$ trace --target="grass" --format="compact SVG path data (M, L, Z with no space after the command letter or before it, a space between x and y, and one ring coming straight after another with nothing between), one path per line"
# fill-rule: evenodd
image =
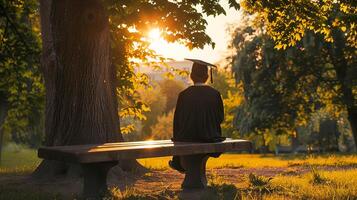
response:
M250 168L279 167L306 166L328 166L337 167L339 166L344 167L348 166L353 167L357 167L357 155L330 154L322 155L287 155L275 156L271 154L270 155L246 154L224 154L217 158L210 158L207 164L207 168L211 169L214 168L243 168L241 167ZM167 164L171 157L158 157L160 158L139 159L139 162L146 167L157 170L167 170L168 168Z
M2 160L0 164L0 175L3 174L23 174L32 172L38 164L39 164L40 160L37 156L37 152L36 150L13 144L8 144L4 149L2 155Z
M357 169L350 169L352 170L334 171L311 171L310 173L300 176L277 176L273 178L269 178L252 174L247 176L244 184L248 187L238 187L235 185L227 182L217 175L209 178L209 188L201 195L201 199L208 200L234 200L247 199L251 200L270 199L283 199L300 200L309 199L314 200L337 199L357 199ZM160 192L148 194L143 193L136 189L129 189L122 191L113 188L111 196L107 199L123 199L127 200L138 199L179 199L179 194L176 194L169 190L164 190ZM313 181L315 172L325 177L326 182L321 182L317 184Z
M281 196L287 196L293 199L357 199L357 169L350 169L352 170L332 171L321 171L319 176L323 176L323 181L319 180L316 180L316 172L312 171L311 173L306 174L302 176L280 176L274 177L271 182L272 186L276 188L280 188Z
M25 200L23 199L32 200L37 200L58 199L62 199L61 195L49 192L35 191L31 189L26 189L20 188L22 189L13 188L0 185L0 200Z
M211 158L208 162L208 168L250 168L254 173L254 168L258 168L277 167L286 169L285 172L273 177L266 177L257 175L253 173L244 175L244 180L233 184L214 174L209 176L209 187L201 197L208 200L233 199L314 199L318 200L327 199L357 199L357 155L345 155L341 154L321 155L279 155L281 156L267 155L231 154L225 154L218 158ZM3 161L0 166L0 181L2 175L18 175L31 173L41 160L37 158L36 151L19 146L13 145L9 145L3 153ZM63 199L64 197L59 194L50 191L42 190L42 191L24 187L10 187L0 182L0 199ZM122 191L114 187L107 199L179 199L180 194L175 191L165 188L159 191L149 193L140 191L140 188L129 188ZM154 170L168 170L167 162L172 157L159 157L161 158L140 159L139 162L144 166ZM307 173L300 173L297 169L303 167Z

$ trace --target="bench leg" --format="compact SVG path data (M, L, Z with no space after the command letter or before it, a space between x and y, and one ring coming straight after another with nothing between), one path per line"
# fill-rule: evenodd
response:
M110 169L118 163L116 162L105 162L101 163L96 163L82 164L83 174L83 194L84 199L99 199L105 195L107 191L107 184L106 180L107 178L107 174Z
M202 189L206 187L207 186L206 171L206 163L208 159L208 158L207 154L196 154L198 155L194 155L182 156L180 157L181 163L183 167L186 171L184 180L181 186L182 186L183 189Z

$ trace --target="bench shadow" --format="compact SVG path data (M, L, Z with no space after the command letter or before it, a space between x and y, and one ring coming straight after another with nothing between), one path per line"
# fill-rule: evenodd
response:
M109 170L107 177L107 183L109 188L116 188L121 190L125 190L126 189L134 186L136 182L142 178L146 173L150 172L150 170L146 168L141 166L137 168L129 170L123 170L123 168L118 165L115 166Z
M178 198L181 200L190 200L194 199L200 200L198 199L207 200L230 200L235 199L239 196L241 196L239 191L237 187L233 184L231 184L223 183L219 185L215 184L208 186L204 189L185 189L178 191Z

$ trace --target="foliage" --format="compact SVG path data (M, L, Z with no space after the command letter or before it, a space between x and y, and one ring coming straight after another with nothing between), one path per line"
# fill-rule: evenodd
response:
M325 41L330 42L334 42L334 31L340 31L345 33L346 39L346 44L351 47L357 48L357 28L356 24L357 6L356 1L345 0L335 1L331 0L317 1L306 1L302 0L294 1L293 0L289 1L282 0L274 1L265 1L263 2L251 0L245 0L241 2L242 7L248 12L257 14L260 20L266 22L266 32L277 42L275 47L285 49L290 46L294 46L305 37L304 36L309 30L319 34L323 35Z
M357 144L357 126L356 122L357 116L357 97L356 70L357 28L356 24L357 8L356 2L347 0L339 1L328 0L320 1L285 1L281 0L275 1L262 1L245 0L240 2L245 11L255 16L254 24L260 24L262 34L268 36L274 40L273 48L287 50L282 52L296 51L303 55L297 54L297 60L292 60L293 64L299 66L292 66L297 72L302 65L304 72L310 71L308 75L313 78L312 80L306 79L307 86L303 87L306 93L310 93L312 87L312 94L318 94L324 106L333 105L347 111L349 121L351 125L351 129ZM283 64L288 68L289 64ZM307 59L300 59L303 57ZM309 105L305 103L303 105Z
M135 130L132 130L132 136L125 136L128 138L136 140L157 139L167 139L171 138L172 132L173 115L173 111L176 106L177 98L179 93L184 89L184 85L181 81L168 79L164 79L156 83L153 83L152 86L145 88L147 89L140 88L136 91L139 93L139 100L149 107L144 113L143 111L144 118L140 121L133 119L128 123L131 124L142 124L135 126ZM126 124L128 124L126 120L121 120Z
M221 69L217 70L213 70L213 77L214 81L213 83L209 83L210 85L221 93L223 99L225 99L228 97L228 93L231 92L231 93L234 92L234 94L237 90L237 85L233 76L232 77L233 73L224 69Z
M310 32L306 33L302 41L297 43L295 46L284 50L279 50L275 48L275 42L264 31L265 25L261 24L255 25L251 19L247 18L248 24L237 28L234 33L233 46L237 50L237 54L233 59L233 69L237 82L243 83L244 93L244 100L242 105L238 108L236 125L237 123L240 133L245 134L253 133L260 134L264 139L264 133L269 132L274 132L278 135L284 133L294 134L297 127L306 125L311 117L311 113L323 108L336 117L341 116L346 101L341 94L341 86L337 80L337 75L331 60L328 48L329 44L325 41L321 35ZM346 54L351 53L347 49Z
M205 32L206 21L203 15L214 16L226 13L218 0L210 1L206 0L190 1L186 0L182 1L163 1L159 0L149 1L119 1L107 0L111 23L117 26L117 30L121 30L125 32L123 35L136 42L143 44L143 34L155 26L163 30L163 36L167 41L172 42L178 41L192 48L202 48L207 44L214 45L214 44ZM229 6L239 10L239 6L234 0L230 0ZM144 50L140 55L144 56L149 55ZM130 29L135 29L135 32L129 32Z
M151 137L151 127L155 124L157 123L158 117L162 115L164 113L165 107L162 105L165 105L167 100L165 96L161 94L161 90L160 90L159 86L155 86L151 89L145 90L143 89L139 90L140 96L141 101L145 103L145 104L149 106L149 110L145 113L146 117L142 122L142 126L141 130L137 130L141 133L140 135L140 139L147 139Z
M0 98L7 100L8 109L6 119L3 125L5 133L11 133L15 142L25 142L37 146L40 140L41 142L44 104L44 87L42 78L39 67L40 49L38 9L38 1L33 0L27 1L20 0L16 1L11 1L1 0L0 3L0 53L1 57L0 62Z
M240 136L236 128L235 119L237 108L242 102L243 98L242 94L243 94L242 88L242 84L235 84L235 80L230 72L222 70L220 70L214 74L214 84L210 84L221 93L223 101L225 114L224 116L224 120L221 125L222 131L222 135L226 137L234 138L238 138Z
M172 135L173 135L172 130L173 132L173 125L174 111L172 110L168 113L158 117L157 122L156 124L151 127L151 134L152 132L151 138L154 139L158 140L159 138L160 140L167 139L171 139Z
M174 109L175 109L179 93L185 89L185 87L182 81L178 81L173 79L164 79L158 83L160 87L160 92L165 98L166 96L166 103L164 112L167 113L168 113Z
M303 89L306 82L304 75L308 72L301 71L301 68L294 68L292 59L287 56L285 52L274 49L273 42L264 35L257 33L259 31L250 26L237 28L233 42L234 47L237 49L237 54L234 58L232 70L234 71L237 82L241 82L244 90L244 103L238 108L237 119L238 129L243 134L247 134L252 132L263 133L270 129L290 130L294 129L295 119L306 122L305 113L312 112L311 101L314 98L306 95L313 94ZM300 52L293 52L292 58ZM311 82L315 80L310 78ZM304 107L300 105L309 105Z
M236 127L237 127L235 118L236 116L237 106L241 105L243 99L241 93L241 91L237 91L242 87L239 87L239 85L237 90L229 91L227 93L227 98L223 98L223 101L225 112L224 120L221 125L222 131L222 135L226 137L233 138L238 138L241 136L240 135Z

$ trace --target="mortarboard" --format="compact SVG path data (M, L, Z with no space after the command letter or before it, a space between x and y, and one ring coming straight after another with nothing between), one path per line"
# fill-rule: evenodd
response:
M213 82L213 74L212 70L213 66L215 68L217 68L217 66L210 63L208 63L204 61L196 59L191 59L185 58L185 60L188 60L192 62L200 65L207 66L208 69L209 67L210 74L210 78L212 84Z

